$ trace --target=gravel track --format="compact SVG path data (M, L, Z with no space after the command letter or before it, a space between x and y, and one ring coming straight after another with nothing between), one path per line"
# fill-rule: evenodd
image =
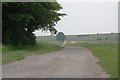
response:
M17 61L13 63L6 64L2 66L3 78L107 78L108 76L101 68L99 65L98 63L97 65L96 59L91 53L88 49L81 47L65 47L65 48L59 51L57 51L50 53L42 55L33 56L29 56L27 57L23 60Z

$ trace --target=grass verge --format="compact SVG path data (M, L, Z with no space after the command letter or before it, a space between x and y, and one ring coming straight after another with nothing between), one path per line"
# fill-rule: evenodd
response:
M16 47L3 45L2 48L2 64L10 63L15 61L23 59L27 56L30 55L34 55L43 54L54 51L62 49L62 47L61 46L49 43L37 43L37 45L31 46L24 46Z
M74 44L69 44L71 43L67 44L67 46L82 46L87 48L92 52L94 56L96 56L99 61L99 63L106 73L110 75L111 78L118 78L118 45L116 44L87 44L89 43L81 44L76 43Z
M0 64L2 64L2 45L0 43Z

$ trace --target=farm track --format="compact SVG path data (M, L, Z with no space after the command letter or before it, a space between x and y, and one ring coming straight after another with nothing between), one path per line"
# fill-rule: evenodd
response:
M21 61L17 61L13 63L6 64L2 66L3 78L106 78L108 77L107 73L106 75L98 64L97 65L96 59L91 53L88 49L81 47L65 47L65 48L59 51L54 52L43 55L34 56L30 56Z

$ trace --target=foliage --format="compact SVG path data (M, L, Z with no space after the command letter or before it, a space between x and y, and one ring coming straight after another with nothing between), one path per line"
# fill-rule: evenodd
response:
M66 38L65 34L63 32L59 32L56 36L56 40L59 41L64 42Z
M48 31L56 33L57 31L54 27L60 19L60 17L66 15L58 12L58 11L63 8L56 2L25 2L3 2L2 5L2 20L3 22L2 27L2 31L3 37L2 39L3 43L7 44L11 44L15 46L20 45L28 45L28 44L32 45L36 43L36 39L35 41L36 36L32 33L36 30Z

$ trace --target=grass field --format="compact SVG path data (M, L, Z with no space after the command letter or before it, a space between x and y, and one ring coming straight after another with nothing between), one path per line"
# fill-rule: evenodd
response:
M0 43L0 64L2 64L2 45Z
M67 42L74 41L85 41L89 43L118 43L118 33L114 33L110 34L112 33L109 33L105 34L88 34L74 35L66 35L66 40ZM37 36L37 39L36 39L39 43L39 41L43 41L56 42L56 36Z
M99 59L99 62L102 67L106 73L107 72L112 78L114 77L118 77L118 45L117 47L118 39L118 34L116 33L112 33L114 34L103 34L81 35L67 35L66 41L67 41L66 47L67 46L82 46L88 48L93 54L95 56ZM2 50L3 51L2 54L2 61L3 59L2 63L4 64L9 63L14 61L23 59L24 58L29 55L33 55L42 54L54 51L61 49L63 48L59 46L61 45L61 43L57 41L56 42L56 37L54 36L38 36L36 40L38 41L36 42L40 42L35 46L22 47L16 48L11 46L7 46L3 45ZM69 43L72 41L76 42L78 43ZM85 41L85 43L80 43L78 42L82 42ZM100 40L97 39L102 39ZM94 44L91 43L96 43Z
M118 77L118 48L117 44L84 44L86 45L81 45L87 48L92 51L93 55L97 57L99 59L100 63L100 64L103 68L105 71L106 72L111 75L112 79L114 77Z
M34 46L20 47L16 47L18 48L11 46L7 46L3 45L2 48L2 64L10 63L14 61L20 60L24 58L29 55L34 55L43 54L54 51L62 49L62 47L58 45L47 43L38 43L38 44Z
M92 52L94 56L96 56L99 61L99 63L102 67L104 71L108 73L112 78L114 78L118 77L118 45L116 44L86 44L88 43L82 44L75 43L73 44L67 44L67 46L82 46L87 48Z

